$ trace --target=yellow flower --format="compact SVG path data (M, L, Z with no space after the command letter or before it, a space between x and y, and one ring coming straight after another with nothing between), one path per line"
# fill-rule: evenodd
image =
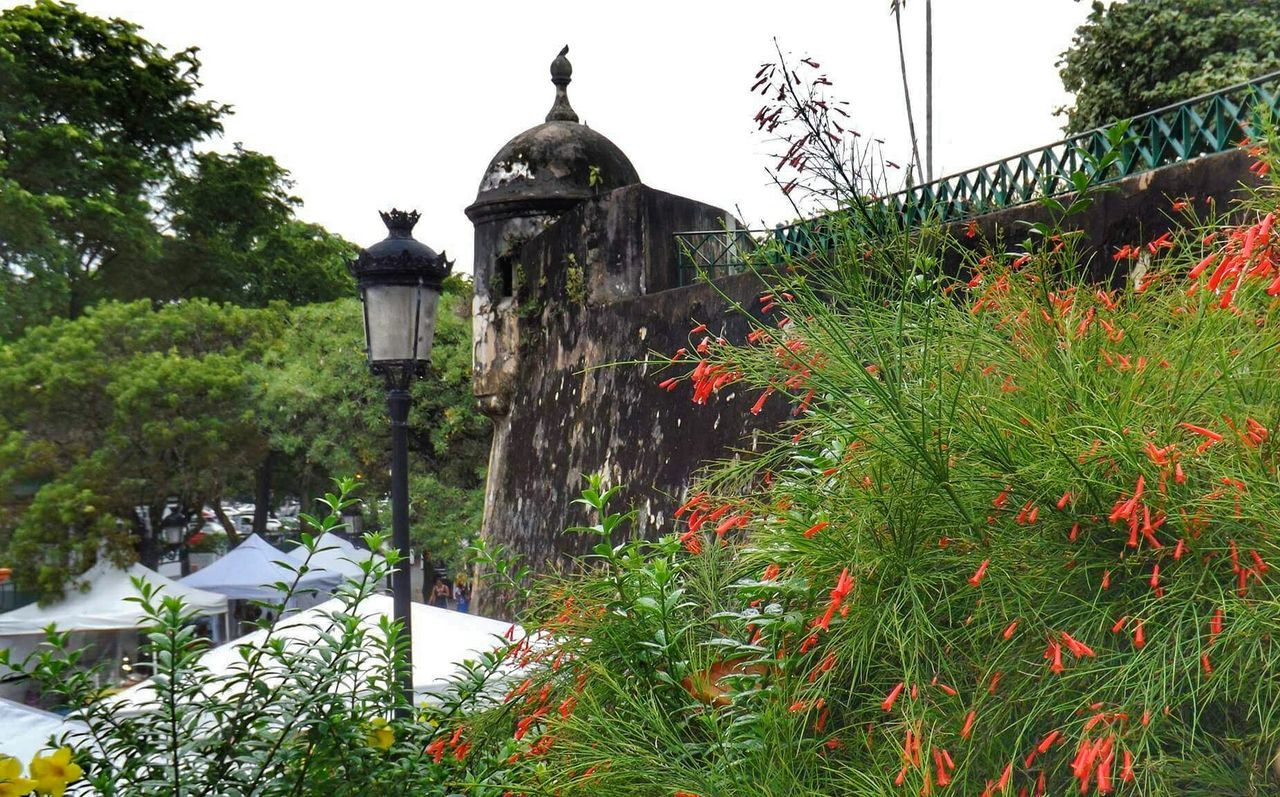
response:
M21 797L30 793L37 786L36 781L21 777L22 769L21 761L9 756L0 756L0 797Z
M62 797L68 785L80 779L82 775L82 767L72 762L72 750L68 747L61 747L48 757L38 755L33 758L30 765L30 773L35 780L35 788L39 794L54 797Z
M390 748L394 741L394 729L390 727L385 718L376 718L371 722L372 728L367 737L368 744L379 749L386 750Z

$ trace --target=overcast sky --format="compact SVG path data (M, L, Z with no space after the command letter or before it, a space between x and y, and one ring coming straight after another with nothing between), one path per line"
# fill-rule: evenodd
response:
M569 98L583 121L612 139L631 159L646 185L739 211L751 226L768 225L793 215L764 172L769 146L750 121L761 103L748 91L759 64L770 58L775 35L785 50L820 61L840 98L850 100L857 130L887 139L885 156L906 161L909 148L895 36L888 0L733 2L563 2L336 0L81 0L79 6L100 16L120 16L143 25L145 36L174 50L193 44L201 49L203 96L235 106L223 139L210 146L228 150L234 141L274 156L293 173L302 216L365 246L385 235L375 211L397 205L422 211L417 237L457 258L460 269L471 271L472 229L465 215L489 159L514 135L541 122L554 98L547 68L561 46L568 42L574 74ZM1067 101L1054 66L1089 7L1073 0L934 0L935 104L935 172L945 174L1057 140L1062 122L1052 111ZM918 126L923 136L924 0L909 0L903 21Z

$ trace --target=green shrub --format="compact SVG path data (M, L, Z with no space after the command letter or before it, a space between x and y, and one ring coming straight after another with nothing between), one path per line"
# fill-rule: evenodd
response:
M884 235L835 218L831 257L765 273L748 340L720 341L698 326L665 385L702 403L732 393L755 413L777 401L793 409L765 454L713 465L677 513L676 530L657 542L627 539L629 515L609 512L610 491L595 479L583 499L600 512L599 545L576 575L543 580L536 592L544 643L516 653L540 666L495 710L466 721L471 734L521 744L505 776L513 794L701 795L1058 794L1212 795L1277 793L1272 768L1280 738L1280 645L1273 632L1280 620L1277 449L1280 418L1280 251L1273 231L1278 196L1272 186L1244 194L1230 221L1194 197L1170 198L1170 212L1186 222L1177 232L1110 252L1130 275L1120 289L1080 282L1081 235L1064 227L1039 226L1024 250L965 253L960 277L941 272L950 244L930 231ZM1261 175L1275 162L1272 153L1255 147ZM1047 200L1060 223L1069 207Z
M10 662L8 649L0 650L0 661L28 673L87 730L71 729L53 741L60 758L39 757L29 765L31 780L22 778L20 762L0 757L0 794L24 794L43 783L55 788L58 763L69 794L128 795L243 795L427 795L452 793L449 777L470 778L470 766L491 769L449 720L467 711L493 703L485 691L501 664L501 651L466 665L438 700L409 710L405 696L395 687L401 637L399 624L383 616L375 634L361 620L364 604L397 563L397 553L373 533L365 540L383 556L360 563L364 575L339 587L340 607L299 634L307 642L290 641L264 620L265 640L239 647L240 658L230 675L212 673L201 660L210 643L196 635L193 614L176 598L162 596L152 585L138 581L139 601L150 619L139 658L150 662L154 700L141 705L100 693L94 669L80 666L83 651L67 649L69 634L49 629L47 643L23 662ZM295 570L302 575L316 552L320 535L341 526L340 511L355 502L346 496L355 483L349 481L321 501L329 511L326 517L300 517L313 534L302 535L309 555ZM281 601L263 606L276 616L297 593L297 582L281 585Z

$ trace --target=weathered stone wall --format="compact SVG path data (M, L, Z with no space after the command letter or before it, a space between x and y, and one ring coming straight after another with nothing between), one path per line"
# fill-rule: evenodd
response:
M485 538L520 552L534 569L545 569L588 548L586 539L562 533L565 528L589 520L574 504L587 473L602 472L610 485L625 485L627 500L637 508L640 531L651 536L671 529L671 514L696 467L740 447L751 448L752 421L761 421L747 411L755 399L729 390L705 406L693 406L687 388L673 393L660 389L658 369L681 347L691 348L689 329L706 322L711 332L741 339L747 330L747 320L730 309L735 300L751 307L762 286L752 274L728 278L715 286L701 285L671 290L676 252L671 233L684 229L717 229L737 222L719 209L639 185L623 188L575 208L521 249L521 280L512 316L519 329L514 392L506 415L497 416L486 498ZM496 614L502 610L481 594L477 609Z
M1094 203L1086 212L1070 218L1067 227L1083 231L1087 243L1084 250L1084 268L1089 280L1100 282L1113 280L1122 281L1131 262L1113 262L1112 255L1123 246L1145 244L1172 228L1181 215L1172 211L1172 201L1186 197L1201 212L1215 206L1221 211L1227 211L1241 184L1258 185L1260 181L1247 170L1252 160L1243 151L1230 151L1175 164L1118 181L1096 195ZM1011 252L1027 237L1030 224L1050 221L1050 211L1038 204L1027 204L984 215L977 219L980 235L972 239L964 235L965 223L953 224L952 235L963 244L977 248L984 241L997 241L997 232L1006 250Z

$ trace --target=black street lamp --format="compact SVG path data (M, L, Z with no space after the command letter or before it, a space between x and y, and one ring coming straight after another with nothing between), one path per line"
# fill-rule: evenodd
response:
M399 713L406 716L413 701L412 646L410 599L408 496L408 448L407 429L411 381L426 374L429 364L438 305L443 283L453 264L411 235L419 213L394 210L380 214L388 230L388 237L358 254L348 267L356 280L363 306L366 348L370 370L385 377L392 436L391 500L392 518L392 542L401 559L392 579L394 616L401 624L404 641L402 671L398 674L406 705Z

